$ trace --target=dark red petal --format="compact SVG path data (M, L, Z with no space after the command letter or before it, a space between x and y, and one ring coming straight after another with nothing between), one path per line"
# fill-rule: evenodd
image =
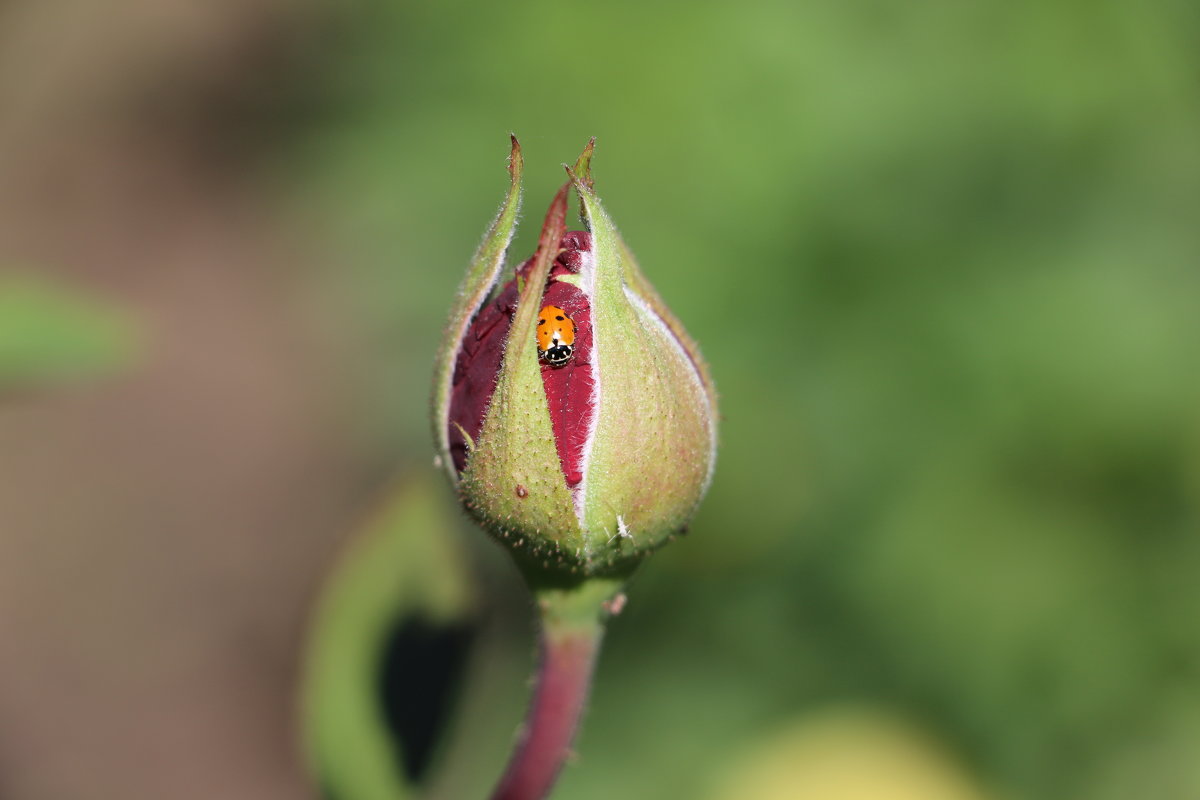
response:
M551 279L542 303L562 307L575 324L576 329L573 358L565 365L557 368L542 364L542 373L559 457L568 486L575 487L582 479L581 462L593 413L592 327L588 300L580 289L570 284L554 280L554 275L578 272L582 252L591 251L590 235L584 232L569 232L562 240L563 250L551 272Z
M465 440L459 426L474 440L479 437L488 403L495 389L502 358L518 295L515 280L506 284L498 296L482 307L468 328L456 360L448 412L450 453L458 472L465 468L467 450Z

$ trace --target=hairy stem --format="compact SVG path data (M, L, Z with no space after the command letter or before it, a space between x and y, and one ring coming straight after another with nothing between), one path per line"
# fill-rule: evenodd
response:
M492 796L492 800L540 800L548 796L570 752L571 743L578 729L591 684L591 679L613 597L620 590L620 583L606 580L590 580L576 588L536 591L541 620L538 663L533 694L523 730L507 768Z

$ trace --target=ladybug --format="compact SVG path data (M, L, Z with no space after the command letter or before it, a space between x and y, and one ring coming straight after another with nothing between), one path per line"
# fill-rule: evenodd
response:
M536 330L538 353L539 357L552 367L560 367L566 364L573 356L576 329L575 324L563 309L556 306L547 305L539 312Z

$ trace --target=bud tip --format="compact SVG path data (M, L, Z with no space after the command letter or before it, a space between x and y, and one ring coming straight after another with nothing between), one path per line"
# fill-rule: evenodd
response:
M523 157L520 145L515 133L510 133L511 147L509 161L509 169L510 175L515 179L519 177L523 164Z

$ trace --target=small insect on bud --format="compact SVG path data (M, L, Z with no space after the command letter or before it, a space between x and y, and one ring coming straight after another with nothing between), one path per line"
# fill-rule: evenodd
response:
M547 305L539 312L537 327L538 356L552 367L561 367L567 364L573 355L576 330L575 324L563 309L556 306Z
M522 153L513 137L509 192L472 262L452 312L435 373L434 432L440 458L469 513L511 550L527 572L563 576L627 575L643 557L685 527L706 490L715 464L715 392L697 347L649 284L594 193L590 169L593 146L590 142L548 207L536 253L505 276L505 255L514 232L520 200ZM566 231L566 205L572 187L579 198L586 231Z

